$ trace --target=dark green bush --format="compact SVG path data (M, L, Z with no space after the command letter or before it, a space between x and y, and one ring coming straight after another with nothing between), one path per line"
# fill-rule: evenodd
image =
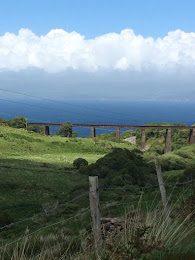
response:
M87 160L86 160L82 158L78 158L74 160L73 165L74 168L79 169L84 166L87 166L88 164Z
M138 150L129 151L128 149L115 148L112 152L99 159L96 163L94 163L83 169L83 167L79 170L81 173L93 176L99 176L99 178L104 180L104 183L110 183L110 185L118 186L131 185L139 185L144 186L148 183L154 183L156 179L154 165L150 165L146 163L142 156L142 152Z

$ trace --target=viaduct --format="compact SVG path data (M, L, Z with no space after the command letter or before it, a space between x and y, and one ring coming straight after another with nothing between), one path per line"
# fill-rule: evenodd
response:
M172 150L171 145L171 133L172 129L189 129L189 144L195 144L195 127L189 126L151 126L153 125L147 126L126 125L105 125L85 124L72 124L73 127L87 127L91 128L91 138L95 138L96 134L96 128L116 128L116 141L119 142L120 140L120 130L121 128L126 129L141 129L141 148L144 149L146 144L146 135L145 130L148 129L161 129L159 130L165 129L166 131L165 144L165 153L169 152ZM49 135L49 126L57 126L59 127L63 124L57 123L29 123L29 125L36 126L42 126L43 128L43 134L45 135Z

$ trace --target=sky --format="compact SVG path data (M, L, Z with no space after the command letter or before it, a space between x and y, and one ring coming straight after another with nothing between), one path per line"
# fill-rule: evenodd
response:
M130 0L113 0L101 1L73 0L69 1L63 0L50 1L40 0L26 1L22 0L14 1L0 1L0 88L15 91L53 98L62 98L137 99L160 99L183 100L195 100L195 20L194 15L195 1L191 0L182 1L178 0L167 1L141 0L134 1ZM7 97L8 93L0 91L1 96Z

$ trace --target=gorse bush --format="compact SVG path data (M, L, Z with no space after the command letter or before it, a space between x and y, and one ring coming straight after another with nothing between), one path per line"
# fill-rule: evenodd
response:
M129 185L146 185L146 183L150 183L154 182L154 176L155 170L153 165L150 165L145 162L142 156L142 152L138 150L134 150L130 151L127 149L114 148L112 152L97 160L97 162L85 167L80 168L81 173L94 176L95 175L100 177L100 179L104 179L106 184L108 182L112 185L120 186Z
M86 160L82 158L77 158L79 159L75 159L73 163L73 167L77 169L79 169L84 166L87 166L88 164L87 160Z

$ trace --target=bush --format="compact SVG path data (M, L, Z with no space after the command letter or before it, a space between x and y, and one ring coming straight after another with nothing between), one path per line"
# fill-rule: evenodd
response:
M66 122L62 124L58 132L57 131L57 135L59 135L63 137L72 137L72 126L70 122Z
M12 120L12 122L11 126L15 128L27 128L27 119L26 118L22 116L19 116L17 117Z
M139 185L144 186L148 183L153 183L156 181L154 165L150 165L146 163L142 156L142 152L138 150L129 151L128 149L115 148L112 152L97 160L97 162L90 165L83 170L83 168L80 168L80 172L88 175L95 176L99 176L99 178L103 179L105 183L110 183L115 186L134 185Z
M73 167L77 169L79 169L84 166L87 166L88 164L88 163L85 159L81 158L77 158L79 159L75 159L73 163Z

